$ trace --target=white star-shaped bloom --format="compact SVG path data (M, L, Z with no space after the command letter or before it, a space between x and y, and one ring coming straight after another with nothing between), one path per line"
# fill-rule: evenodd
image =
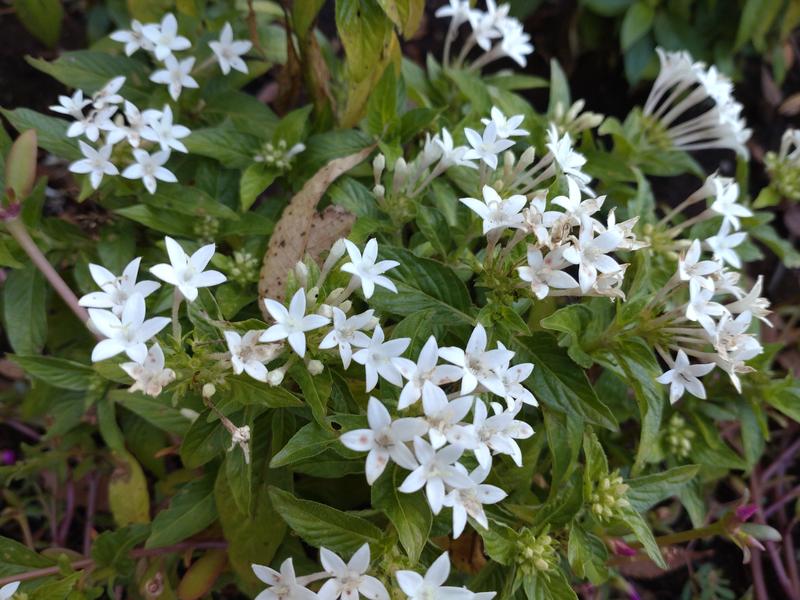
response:
M501 381L495 370L507 364L513 356L514 352L504 349L498 349L486 351L487 337L485 329L481 324L477 324L469 339L465 350L457 347L444 347L439 350L440 357L462 369L461 395L469 394L478 387L479 382L484 388L501 397L505 395L505 390Z
M714 283L711 277L722 269L720 262L708 260L701 261L701 241L694 239L686 253L679 258L678 267L678 274L681 281L690 281L695 280L703 287L714 291Z
M384 585L376 578L366 574L370 561L370 552L369 545L365 543L357 550L348 563L344 562L339 556L324 547L320 547L320 561L325 571L331 578L326 581L317 593L320 600L358 600L360 594L369 600L389 600L389 595Z
M131 22L131 30L119 30L110 34L110 38L116 42L125 44L124 50L126 55L130 56L140 49L151 52L153 51L154 47L153 43L144 36L144 25L134 18Z
M77 119L83 118L83 109L91 103L91 100L84 98L83 90L76 90L72 96L62 95L58 95L59 104L48 107L54 112L67 115Z
M471 426L460 424L471 408L475 399L471 396L462 396L449 402L443 390L429 381L423 385L422 401L425 418L429 426L428 437L433 448L438 449L449 443L459 446L465 449L473 449L477 444L477 439Z
M734 249L746 240L747 234L744 232L730 232L731 224L727 219L724 219L717 234L706 239L707 246L712 250L715 260L721 261L728 264L738 269L742 266L741 259Z
M488 469L492 462L492 452L510 456L518 467L522 467L522 453L515 439L526 439L532 436L534 432L530 425L515 418L521 406L520 402L516 403L512 409L498 412L490 418L484 401L479 400L475 402L473 426L479 443L474 450L475 456L481 466Z
M699 364L691 365L685 351L679 349L673 367L655 379L660 383L670 385L670 402L673 404L677 402L687 389L693 395L701 399L706 399L705 389L699 378L711 372L716 367L714 363Z
M126 81L126 76L117 76L109 81L98 91L92 96L93 107L98 110L121 104L126 100L118 93Z
M338 307L332 307L333 327L320 343L319 348L323 349L338 348L344 369L349 368L352 357L352 346L365 347L369 345L371 339L362 330L368 330L374 323L374 310L370 309L360 314L348 318L344 312Z
M241 56L247 53L252 47L252 43L248 40L234 40L232 26L226 22L220 34L220 39L209 42L210 47L214 53L221 70L226 75L233 69L241 72L247 74L248 70L247 65Z
M145 343L159 332L170 322L170 318L156 317L145 320L145 301L141 294L135 293L125 302L120 318L108 310L89 308L89 313L93 326L107 338L99 342L95 347L92 353L92 361L96 362L112 357L124 351L131 360L142 364L147 357L148 351Z
M173 370L165 367L165 357L159 344L155 343L149 350L144 362L129 362L121 363L120 367L134 380L134 384L129 388L130 392L140 391L145 394L156 398L166 386L174 380L176 376Z
M172 56L172 52L182 51L191 48L191 44L188 38L178 35L178 24L175 16L171 13L167 13L163 18L160 24L151 24L145 25L142 29L142 34L153 46L152 50L156 58L160 61L164 61Z
M435 13L435 17L440 18L451 18L451 24L450 26L454 28L469 20L469 16L471 11L469 0L449 0L449 3L438 8Z
M591 176L583 172L582 168L587 162L585 157L573 149L572 142L570 135L566 133L560 138L555 124L551 124L548 130L548 143L545 145L552 154L554 160L568 179L574 179L581 189L592 196L593 192L588 186L591 180Z
M276 356L279 347L275 345L263 345L257 344L262 331L252 330L242 335L233 331L225 331L224 335L231 355L231 363L235 374L247 373L251 377L259 381L266 382L268 373L264 363Z
M398 357L405 351L410 342L410 338L401 338L384 342L384 333L379 324L374 330L368 346L364 347L353 354L352 359L365 367L366 377L366 392L371 391L378 383L378 375L399 388L402 384L402 377L398 369L393 363L393 358Z
M578 244L566 248L563 253L564 259L579 266L579 275L580 289L584 294L590 291L597 281L598 273L611 274L621 270L621 266L607 254L617 249L622 238L618 231L609 230L595 237L591 228L583 227L580 233Z
M170 105L165 105L163 111L151 110L145 111L144 117L148 124L148 128L142 132L142 137L151 141L158 142L162 151L176 150L180 152L187 153L188 151L185 145L180 140L190 135L191 131L185 126L173 123L173 114Z
M490 122L485 128L482 135L473 129L465 128L464 133L471 148L466 151L463 158L470 160L475 159L481 160L493 170L497 168L499 158L496 156L514 145L512 140L499 138L497 131L497 127L494 122Z
M464 529L469 515L484 529L488 529L489 523L482 505L493 504L501 501L507 497L507 493L498 487L483 483L489 473L490 469L479 466L468 475L473 484L469 487L461 489L453 489L445 496L444 505L452 508L453 518L453 539L458 539ZM455 464L457 468L466 474L466 469L460 464Z
M394 358L392 362L407 381L402 390L399 398L397 409L401 410L417 402L421 397L424 384L430 382L437 386L456 381L461 378L461 369L453 365L437 365L439 350L437 340L431 335L420 352L417 362L401 357Z
M215 244L209 244L201 247L190 256L186 254L181 245L169 236L165 236L165 243L170 262L170 264L161 263L151 267L150 272L163 281L178 288L180 292L188 301L192 302L198 297L198 288L218 285L226 281L225 275L215 270L205 270L215 252Z
M519 128L525 117L520 114L507 118L501 110L496 107L492 107L490 114L491 118L482 118L481 121L484 125L495 124L497 136L502 139L518 136L525 136L529 135L529 131Z
M544 256L539 248L533 245L528 245L527 258L527 265L516 268L521 279L529 283L532 291L539 300L548 296L551 288L560 289L570 289L579 287L578 282L570 275L562 270L571 264L563 258L564 246L557 247Z
M169 151L159 151L152 154L143 149L137 148L133 150L133 155L136 162L126 167L122 173L122 176L129 179L141 179L145 187L151 194L155 193L157 186L157 180L172 183L178 182L176 176L169 170L163 166L168 160L170 155Z
M141 294L145 299L160 287L159 283L149 280L137 282L138 272L142 257L136 257L124 269L122 275L118 277L102 266L90 263L89 268L90 274L95 282L102 291L89 293L80 298L79 302L81 306L94 308L111 309L114 314L119 317L128 299L135 293Z
M144 132L149 132L149 127L143 115L134 104L126 100L124 106L124 114L127 124L123 124L120 113L116 118L117 122L109 131L106 140L109 144L116 144L125 138L133 148L138 148L142 137L146 137Z
M737 202L739 195L739 187L737 183L731 179L720 177L714 177L712 181L715 189L715 197L710 207L711 210L722 216L729 221L735 230L739 230L741 226L739 219L753 216L752 211Z
M390 460L407 470L416 469L417 463L413 454L406 444L415 438L425 434L428 428L427 423L421 418L401 418L393 421L386 407L376 398L370 396L367 409L368 429L352 430L341 435L340 441L349 449L368 453L365 469L367 481L371 486L383 472Z
M165 61L165 69L156 71L151 74L150 80L156 83L167 85L171 96L177 102L184 87L187 88L198 88L199 84L190 74L194 65L195 57L189 57L179 62L174 56L168 55Z
M81 140L79 140L79 146L85 158L75 161L69 165L69 170L74 173L83 174L90 174L90 182L93 188L97 189L102 181L104 175L117 175L119 172L116 166L109 160L113 149L111 143L103 146L96 150Z
M76 119L68 128L66 133L67 137L78 137L84 134L91 142L96 142L100 135L100 131L115 128L111 118L117 110L117 106L109 106L102 109L90 111L87 115L76 115Z
M483 201L473 198L463 198L459 200L482 218L482 230L484 234L499 229L514 228L518 229L523 227L524 217L521 212L527 203L527 198L523 195L513 195L506 199L501 198L497 191L489 185L483 185Z
M373 294L376 285L397 293L397 289L394 283L382 274L401 264L393 260L385 260L377 262L378 246L376 239L372 238L365 244L363 254L354 243L349 240L344 240L350 261L341 266L341 270L357 277L362 289L365 298L369 299Z
M727 310L724 306L717 302L712 301L715 292L714 288L710 289L703 287L697 279L692 279L689 283L690 299L686 306L685 313L687 319L698 322L711 336L717 327L713 317L721 317Z
M504 365L495 369L505 389L505 396L509 409L519 401L520 402L534 406L538 406L538 402L531 392L522 385L530 376L534 368L533 363L520 363L513 366ZM498 349L506 349L502 343L498 342Z
M275 342L286 338L293 351L301 357L305 355L306 347L306 332L322 327L328 324L331 320L321 315L315 314L306 315L306 291L303 287L296 291L291 300L288 311L283 304L271 299L265 299L264 303L267 310L276 322L261 335L260 342Z
M473 600L474 594L465 588L444 585L450 573L450 562L448 553L444 552L429 567L424 577L413 571L407 570L399 570L395 572L395 576L401 589L409 600ZM488 594L485 600L491 600Z
M446 485L452 488L466 488L471 486L472 482L466 474L456 468L454 464L461 456L463 452L463 447L451 445L444 447L437 451L427 442L420 437L416 437L413 442L415 454L419 464L406 478L398 489L403 493L414 493L424 487L428 502L434 514L438 514L441 510L445 497Z
M258 579L267 584L268 588L257 595L255 600L319 600L317 594L298 583L293 566L292 558L288 557L280 566L280 572L267 566L255 564L250 565Z
M444 127L438 136L434 138L433 142L438 145L441 150L441 157L440 162L443 169L449 168L453 166L460 166L475 169L479 168L475 163L464 158L465 154L468 149L466 146L454 146L454 142L451 133Z

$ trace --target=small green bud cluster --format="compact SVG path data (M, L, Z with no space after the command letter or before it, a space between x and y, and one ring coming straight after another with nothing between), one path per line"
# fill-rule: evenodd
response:
M290 157L287 156L287 144L285 140L280 140L275 144L268 142L263 145L260 153L253 158L257 162L261 162L268 166L283 170L287 169L290 165Z
M669 453L679 458L684 459L688 457L692 447L692 440L696 434L686 423L685 419L680 415L676 413L670 418L665 434L666 448Z
M768 152L765 158L765 164L772 181L774 188L782 195L788 198L796 201L800 201L800 165L795 161L780 158L775 152Z
M608 475L601 477L589 499L591 510L595 517L602 521L609 521L622 509L631 506L625 496L629 486L623 482L622 478L617 471Z
M211 215L207 215L196 221L193 228L194 234L204 243L213 242L216 237L219 230L220 224L219 220Z
M557 556L553 538L545 532L536 537L531 531L526 529L521 534L517 542L518 552L516 556L516 560L522 570L527 574L531 574L547 572L555 567L557 562Z
M242 285L257 281L259 268L258 259L247 251L234 251L230 267L228 270L228 274L231 280Z

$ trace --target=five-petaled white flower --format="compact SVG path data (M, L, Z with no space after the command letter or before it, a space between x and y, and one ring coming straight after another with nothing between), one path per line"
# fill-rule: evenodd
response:
M467 520L467 516L471 516L483 529L488 529L489 523L482 505L489 504L494 504L501 501L507 496L506 492L496 486L483 483L489 473L490 469L479 466L468 475L473 484L469 487L461 489L453 489L445 496L444 505L452 508L453 518L453 539L458 538L464 530ZM466 474L466 468L460 464L456 464L456 468Z
M581 291L585 294L590 291L597 281L598 273L609 274L620 271L621 267L614 259L606 254L618 248L622 238L617 230L608 230L595 237L591 228L583 227L581 231L577 246L573 245L566 248L563 253L564 259L579 266L579 279Z
M712 301L715 291L714 286L710 289L702 286L701 282L696 279L689 280L689 288L690 296L689 301L686 305L685 313L686 319L697 322L712 336L717 326L713 318L722 316L726 311L725 307L719 303Z
M738 184L729 178L717 177L713 177L712 181L715 189L715 197L709 209L723 216L725 220L729 221L735 230L740 229L741 225L739 218L744 218L753 216L752 211L737 202L739 195L739 188Z
M484 125L488 125L494 123L496 130L497 137L504 139L516 136L525 136L530 133L526 130L519 128L525 118L521 114L512 116L507 118L501 110L496 107L492 107L490 114L491 118L482 118L481 121Z
M338 346L340 356L345 369L349 368L352 357L352 346L365 347L369 345L371 339L361 330L368 329L374 322L374 310L370 309L361 314L348 317L339 307L332 307L333 327L319 344L319 349L329 349Z
M84 135L92 142L96 142L99 138L101 129L106 130L113 129L115 126L110 119L117 110L117 106L109 106L102 109L96 110L91 110L87 115L75 115L76 119L68 128L66 133L67 137L76 137Z
M130 165L122 172L122 176L129 179L141 179L145 187L151 194L155 193L157 186L157 180L172 183L178 182L176 176L169 170L163 166L169 158L170 154L168 151L161 151L151 154L143 149L138 148L133 150L133 155L136 162Z
M437 386L456 381L461 377L461 369L453 365L437 365L438 357L438 344L436 339L432 334L419 353L417 362L401 357L394 358L392 362L407 381L400 394L397 409L401 410L417 402L421 397L424 384L430 382Z
M439 349L439 356L445 360L461 368L461 394L467 394L476 389L479 383L485 388L495 394L505 396L505 390L502 382L494 370L508 363L513 356L514 352L504 349L486 350L487 336L484 327L479 323L472 332L465 349L454 347L444 347Z
M414 493L424 487L427 499L433 513L438 514L443 506L446 490L445 485L455 488L463 488L470 487L472 483L467 474L460 471L453 464L460 458L464 450L461 446L449 445L437 451L427 442L420 437L415 437L413 442L415 454L419 464L406 478L398 489L404 493Z
M717 235L706 238L706 243L713 253L715 260L721 261L731 265L735 268L741 268L741 260L737 253L734 249L745 241L747 234L744 232L735 232L731 233L731 221L724 219Z
M573 149L572 142L570 135L566 132L563 137L559 137L558 130L554 123L548 130L548 142L546 146L551 153L554 160L564 174L570 179L574 179L579 186L581 190L592 195L592 191L588 186L592 177L582 171L582 167L586 164L587 160L584 156Z
M194 65L195 57L189 57L179 62L174 56L168 55L165 61L165 69L156 71L151 74L150 80L156 83L167 85L171 96L177 102L184 87L189 88L199 88L197 81L190 74Z
M290 301L289 310L282 304L272 299L265 299L264 303L267 310L276 322L261 334L260 341L265 342L274 342L286 339L293 350L301 357L305 355L306 347L306 332L319 328L329 323L330 319L318 314L306 315L306 292L305 288L299 288Z
M390 460L408 470L418 467L413 454L406 444L427 431L426 421L415 417L392 420L387 408L376 398L370 396L367 409L368 429L352 430L341 435L340 440L347 448L355 451L368 452L365 469L367 481L371 486L383 472Z
M112 128L110 128L106 139L107 143L113 145L127 138L128 143L136 149L139 145L142 137L145 137L144 133L150 131L144 116L134 104L126 100L124 104L124 114L127 124L123 124L120 113L118 113Z
M527 264L517 268L520 279L529 283L532 291L537 298L542 299L549 295L551 288L560 289L570 289L579 287L578 282L570 275L562 270L570 264L563 256L564 246L558 246L543 256L541 250L533 245L528 245L527 258Z
M320 600L358 600L359 594L370 600L389 600L389 595L383 584L376 578L366 574L370 561L370 552L369 545L365 543L357 550L348 563L344 562L339 556L324 547L320 547L320 561L327 574L331 576L322 586L317 593Z
M156 397L161 393L162 389L174 380L176 376L173 370L165 367L165 358L163 352L158 343L154 343L149 350L144 362L129 362L121 363L120 367L134 380L134 384L129 388L130 392L140 391L149 396Z
M187 147L180 140L191 134L191 131L185 126L173 123L173 114L170 105L165 105L163 111L151 110L146 111L144 116L149 127L142 132L142 137L151 141L158 142L162 151L168 151L171 149L184 153L188 152Z
M266 382L268 373L264 363L275 357L278 349L274 346L261 345L257 343L262 332L257 330L251 330L242 335L233 331L225 331L224 335L231 355L231 362L235 375L245 372L251 377L259 381Z
M99 90L93 94L92 98L93 108L100 110L124 103L124 98L118 93L126 81L126 76L117 76L109 81Z
M116 316L120 316L127 301L134 293L140 293L144 299L160 287L159 283L149 280L137 282L138 271L142 257L136 257L124 269L122 275L118 277L102 266L90 263L89 268L90 274L95 282L102 291L89 293L80 298L79 302L81 306L94 308L111 309Z
M125 44L124 50L126 55L130 56L140 49L148 51L153 51L154 45L149 39L144 36L144 27L142 23L135 19L131 21L131 30L119 30L111 33L109 37L116 42Z
M454 146L454 142L451 134L446 128L442 128L440 135L435 136L433 142L441 149L440 168L445 169L455 166L460 166L474 169L478 168L476 164L471 161L464 158L465 154L468 150L466 146Z
M709 276L719 272L722 266L719 262L708 260L700 260L701 254L701 245L699 240L694 239L686 253L679 258L678 267L678 274L681 281L690 281L695 280L703 287L714 291L714 283Z
M523 228L524 218L521 212L527 202L525 195L513 195L506 199L501 198L497 191L489 185L484 185L482 190L484 199L483 201L473 198L463 198L459 200L482 218L482 230L484 234L497 229L516 228Z
M449 0L449 4L443 5L436 10L435 15L438 18L451 18L450 28L456 28L463 23L469 20L471 10L469 0Z
M393 363L393 358L400 356L406 349L410 342L410 338L402 338L384 341L384 333L380 325L376 325L368 345L353 354L352 359L365 367L366 377L366 392L371 391L377 384L379 375L397 387L402 386L402 377L398 369Z
M409 600L470 600L474 599L474 593L465 588L444 585L450 573L450 562L448 553L444 552L429 567L424 577L414 571L404 570L395 571L395 576L401 589L405 593ZM491 596L487 595L484 600L490 600Z
M220 272L213 270L205 270L215 252L215 244L209 244L201 247L190 256L184 251L180 244L169 236L165 236L165 243L170 262L170 264L161 263L151 267L150 272L168 284L176 286L182 295L190 302L194 301L198 295L198 288L218 285L226 281L226 277Z
M535 366L531 363L520 363L513 366L506 364L494 369L504 386L506 400L510 408L515 405L517 401L534 406L538 406L538 402L531 392L523 386L523 382L527 380L530 376ZM498 349L506 349L502 343L498 342Z
M267 566L255 564L250 565L258 579L270 586L256 596L255 600L318 600L317 594L298 583L291 558L284 559L279 572Z
M701 399L706 399L705 389L699 378L711 372L716 367L714 363L697 364L691 365L685 351L679 349L673 367L655 379L661 384L670 384L670 402L674 405L681 397L686 389L693 395Z
M515 439L527 439L535 433L529 424L515 418L522 404L518 402L509 410L501 411L492 416L488 416L487 408L483 401L479 400L475 402L473 426L478 442L477 447L473 450L476 458L482 467L489 468L492 462L492 452L510 456L517 466L522 466L522 453Z
M490 122L485 128L483 134L469 128L465 128L464 133L471 148L466 151L463 158L468 160L475 159L481 160L493 170L497 168L499 158L496 156L514 145L512 140L499 138L497 131L497 127L494 122Z
M422 401L425 419L428 424L428 437L433 448L438 449L449 443L468 449L474 448L477 443L477 439L471 426L462 424L462 420L470 410L475 400L472 396L463 396L449 401L444 391L429 381L426 381L423 386Z
M83 117L83 109L91 103L90 99L84 98L83 90L76 90L72 96L58 95L59 104L48 107L54 112L67 115L79 119Z
M214 53L221 70L226 75L233 69L241 72L247 74L248 70L246 63L241 57L249 51L252 47L252 43L248 40L234 40L232 26L226 22L220 34L220 39L209 42L210 47Z
M119 172L116 166L109 160L113 149L112 145L108 144L96 150L81 140L79 140L80 149L85 158L75 161L69 165L69 170L74 173L83 174L90 173L90 182L93 188L97 189L102 181L104 175L117 175Z
M159 332L171 321L167 317L156 317L145 320L145 302L143 296L135 292L125 303L120 317L107 310L90 308L88 312L94 327L107 338L99 342L95 347L92 353L92 361L96 362L112 357L124 351L131 360L142 364L147 357L148 351L145 343Z
M189 49L191 45L190 41L185 37L178 35L178 24L175 16L171 13L167 13L163 18L160 24L147 24L142 29L142 34L153 46L152 50L156 58L160 61L164 61L170 57L174 51L181 51Z
M350 260L341 266L341 270L353 275L361 285L364 296L368 299L372 296L376 285L397 293L397 289L394 283L382 274L399 265L399 261L391 260L385 260L377 262L378 246L376 239L372 238L365 244L363 255L354 243L349 240L344 240Z

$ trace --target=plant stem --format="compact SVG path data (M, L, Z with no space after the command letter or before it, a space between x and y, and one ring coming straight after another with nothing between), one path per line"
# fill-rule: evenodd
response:
M173 300L171 316L172 320L172 327L173 335L176 341L180 342L182 334L179 316L179 310L183 297L177 286L174 290Z

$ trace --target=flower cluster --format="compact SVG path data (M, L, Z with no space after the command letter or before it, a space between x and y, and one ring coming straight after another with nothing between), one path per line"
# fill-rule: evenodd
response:
M449 65L450 52L453 41L457 38L460 27L465 23L469 24L472 31L463 45L455 66L461 66L471 50L477 45L484 53L470 65L469 70L477 70L500 58L509 57L522 67L527 65L527 57L535 50L520 21L509 15L510 4L504 4L497 6L494 0L486 0L486 11L471 7L469 0L449 0L449 4L440 7L435 14L438 18L451 18L445 43L444 56L444 64Z
M347 564L335 553L322 546L320 550L320 561L324 571L298 577L295 572L292 558L288 558L281 564L279 572L267 566L253 564L252 569L256 576L269 587L257 596L258 600L345 600L357 600L362 596L370 600L389 600L390 596L384 584L377 578L368 574L370 567L370 550L368 544L364 544L353 555ZM451 567L449 556L446 551L432 563L424 576L410 570L399 570L394 573L400 588L409 600L435 600L441 598L456 600L492 600L494 592L474 593L465 588L444 585L450 574ZM325 580L317 592L312 591L306 586L319 580Z
M660 124L673 147L684 150L695 150L711 148L725 148L734 150L743 156L747 155L746 143L752 133L741 116L742 106L733 96L733 85L729 78L720 73L714 65L708 66L701 62L695 62L687 51L669 52L657 47L661 68L644 107L644 114Z
M786 130L782 136L779 152L768 152L763 160L772 180L772 184L780 194L795 201L800 200L800 130L791 128Z

